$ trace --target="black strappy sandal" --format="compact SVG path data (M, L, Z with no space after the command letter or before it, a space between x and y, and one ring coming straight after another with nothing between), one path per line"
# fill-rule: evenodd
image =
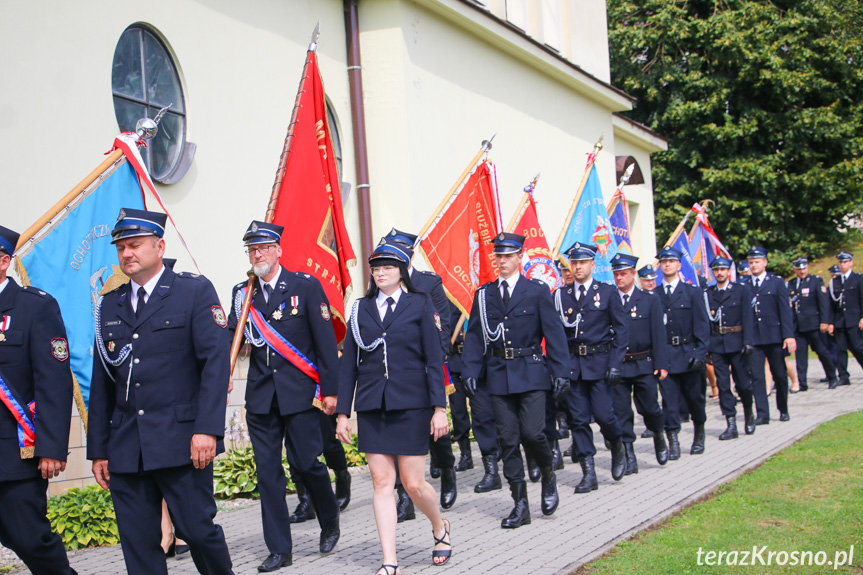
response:
M400 573L399 566L397 565L382 564L380 568L376 571L376 575L382 571L383 569L384 575L399 575ZM392 572L389 572L391 568Z
M441 544L448 545L451 549L441 550L433 550L432 554L433 560L433 564L436 566L443 566L448 562L452 554L452 548L451 541L445 541L445 538L450 535L450 524L448 520L444 519L445 527L445 534L440 538L436 537L433 530L434 545ZM435 559L440 557L445 557L444 561L440 562L434 562Z

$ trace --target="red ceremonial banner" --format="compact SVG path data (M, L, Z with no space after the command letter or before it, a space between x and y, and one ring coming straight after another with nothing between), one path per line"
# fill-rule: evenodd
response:
M520 220L513 228L515 233L525 236L524 250L522 258L522 267L524 275L529 278L541 280L549 286L551 292L562 284L560 274L552 259L552 253L548 246L546 237L539 223L534 199L532 194L528 195L528 204Z
M501 230L498 196L494 165L487 159L477 167L451 202L444 208L439 218L422 240L420 244L432 269L441 276L444 288L452 301L463 313L470 314L474 293L479 286L496 279L498 274L493 254L493 239Z
M325 94L314 51L310 50L307 55L303 92L298 96L297 117L293 128L293 137L274 213L273 222L286 228L282 241L283 253L279 263L287 269L308 274L320 280L328 299L336 338L340 343L346 334L345 301L350 294L351 279L348 268L357 262L345 227L340 190L340 182L326 113ZM317 311L323 302L306 302L307 309Z

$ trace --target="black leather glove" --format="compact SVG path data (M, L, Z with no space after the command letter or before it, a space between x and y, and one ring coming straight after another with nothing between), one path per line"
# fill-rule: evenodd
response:
M750 345L744 345L743 349L742 350L742 354L744 358L748 358L752 355L754 351L754 347Z
M693 372L702 370L705 365L704 361L694 357L690 358L688 366L689 370Z
M570 380L567 378L555 378L553 384L553 398L556 403L560 403L566 399L570 389Z
M465 394L469 399L473 399L475 396L477 388L477 382L476 378L466 377L461 380Z
M622 375L620 370L616 368L609 368L606 375L606 381L607 385L612 386L619 384L621 381Z

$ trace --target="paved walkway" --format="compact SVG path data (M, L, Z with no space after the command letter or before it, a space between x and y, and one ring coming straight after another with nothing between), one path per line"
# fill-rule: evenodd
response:
M452 522L453 558L443 570L433 567L431 559L432 537L430 525L418 511L417 519L398 526L398 553L403 573L457 573L510 574L515 571L541 575L566 574L602 553L624 539L673 513L727 481L763 462L767 457L797 440L821 423L842 414L863 409L863 374L855 363L851 385L828 391L825 384L810 384L809 392L790 395L791 422L781 423L775 418L768 426L758 426L755 436L742 436L737 440L721 442L716 439L725 426L716 400L708 400L706 454L697 457L687 454L693 433L687 425L680 435L683 454L680 460L661 467L654 460L652 440L638 440L635 447L639 462L639 473L616 483L610 477L610 454L601 444L596 458L600 489L584 496L572 492L581 475L579 466L568 462L565 469L557 473L562 503L554 516L544 518L539 511L540 483L528 485L534 523L515 530L502 530L498 523L512 508L508 490L476 495L471 489L481 476L480 468L458 474L460 491L455 507L444 514ZM317 551L319 530L316 521L293 526L295 564L279 573L327 574L356 573L372 575L381 562L371 503L372 490L369 474L353 478L353 499L341 519L342 539L332 554L322 557ZM250 507L221 513L216 517L226 533L237 575L251 575L267 554L262 538L259 504ZM120 547L87 550L71 556L72 565L81 575L125 573ZM183 559L168 561L170 574L193 574L197 572L187 554ZM816 361L810 375L814 380L821 376ZM291 509L297 503L294 495L287 497ZM772 395L771 406L773 418L778 417ZM638 417L637 432L643 430Z

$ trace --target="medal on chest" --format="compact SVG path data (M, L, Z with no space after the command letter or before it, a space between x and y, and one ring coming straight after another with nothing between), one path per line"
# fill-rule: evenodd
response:
M631 317L634 318L637 316L637 307L635 306L634 305L631 309Z
M6 337L4 332L10 328L11 322L11 316L2 316L2 320L0 320L0 342L5 341Z
M598 293L594 295L594 306L598 308L599 306L600 308L601 300L600 296Z
M292 310L291 311L291 315L295 315L294 316L298 314L298 296L292 296L291 299Z
M271 317L275 320L278 321L282 319L283 315L283 311L285 307L285 303L283 300L276 310L274 310Z

